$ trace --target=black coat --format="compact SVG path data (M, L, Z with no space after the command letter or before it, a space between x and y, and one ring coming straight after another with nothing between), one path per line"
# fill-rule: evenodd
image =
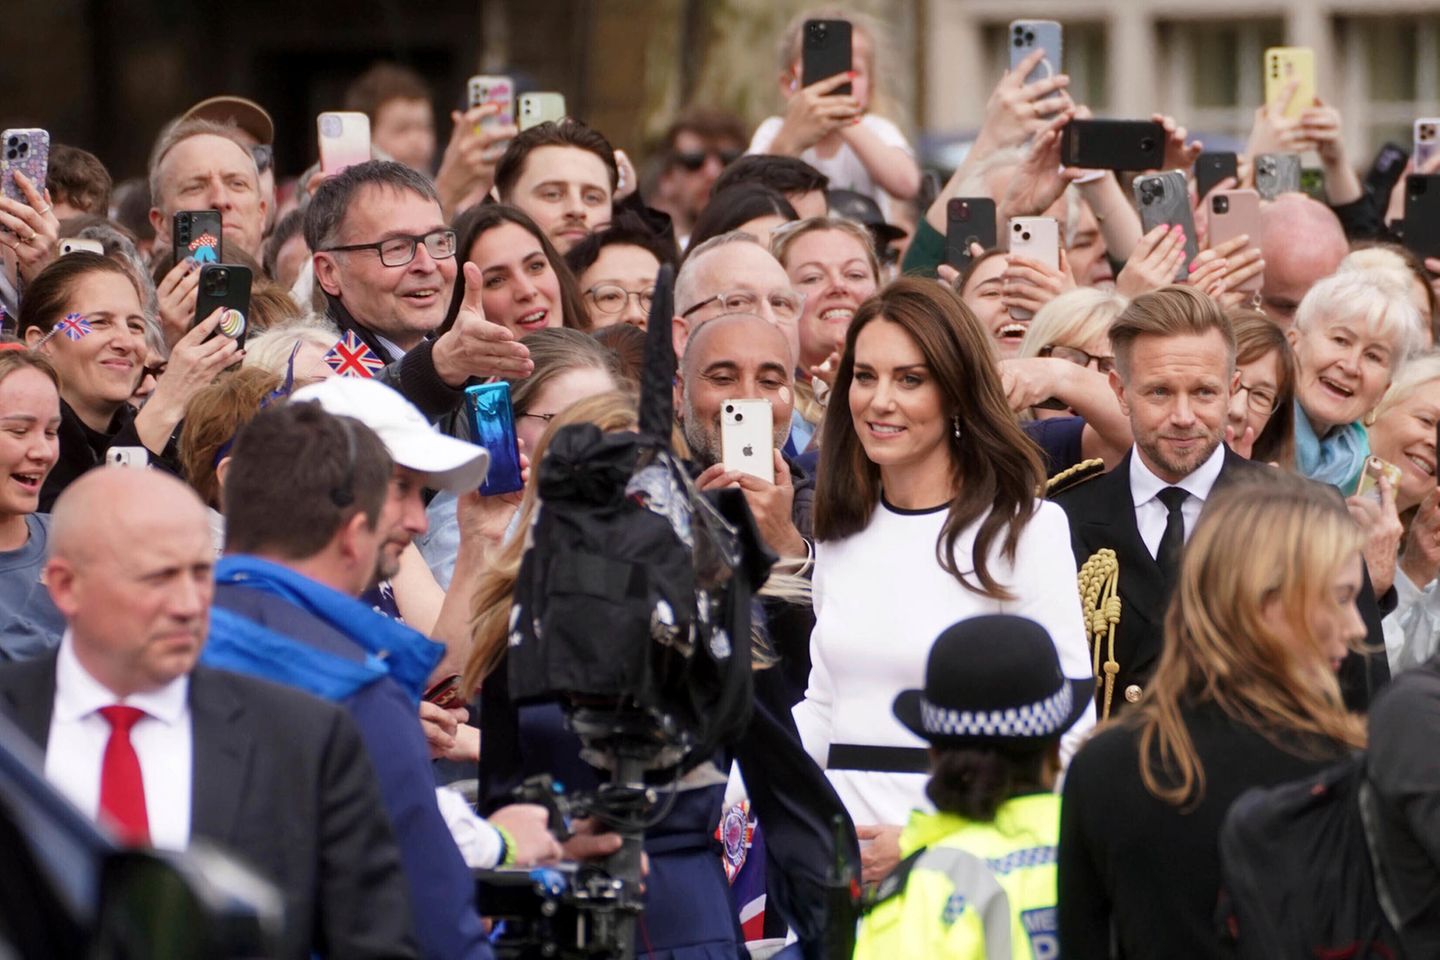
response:
M113 447L144 447L134 425L136 411L126 403L117 411L106 434L99 434L87 427L70 405L61 400L61 420L58 432L59 458L41 487L38 512L52 512L55 501L67 486L90 469L104 464L107 451ZM147 451L151 465L178 476L182 473L178 464L177 445L173 436L161 452Z
M190 675L189 696L193 742L191 837L203 837L237 854L277 885L284 896L286 925L281 957L302 960L316 953L330 957L401 958L418 956L412 936L412 917L398 851L369 760L354 724L342 708L276 684L197 666ZM45 657L0 667L0 709L44 752L48 741L55 689L56 653Z
M1163 646L1163 620L1171 596L1162 571L1139 535L1129 480L1131 451L1114 470L1064 490L1053 498L1067 511L1077 568L1103 547L1115 550L1118 559L1121 612L1115 639L1115 658L1119 663L1110 715L1121 713L1126 705L1137 700L1158 663ZM1366 644L1381 652L1367 656L1353 653L1343 662L1339 679L1346 704L1353 709L1365 709L1374 693L1390 678L1381 623L1382 615L1367 574L1357 604L1367 627ZM1224 462L1213 490L1273 468L1244 459L1226 448ZM1103 698L1103 678L1099 678L1096 698Z

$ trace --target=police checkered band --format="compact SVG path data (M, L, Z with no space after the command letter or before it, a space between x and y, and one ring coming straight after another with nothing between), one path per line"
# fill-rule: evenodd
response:
M1021 869L1039 867L1057 863L1057 848L1053 846L1041 846L1019 850L998 858L991 858L986 860L987 865L995 874L1003 876Z
M1072 686L1067 682L1052 696L1044 700L1022 706L992 711L962 711L943 708L921 697L920 704L922 726L928 734L942 736L1043 737L1061 732L1073 706Z

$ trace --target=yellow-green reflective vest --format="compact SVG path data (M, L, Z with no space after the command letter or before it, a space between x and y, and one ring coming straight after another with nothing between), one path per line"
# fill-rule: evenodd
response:
M993 823L972 822L954 814L913 813L900 838L902 864L881 886L876 904L861 923L854 960L1054 960L1059 957L1057 918L1057 857L1060 797L1047 793L1015 797L1001 806Z

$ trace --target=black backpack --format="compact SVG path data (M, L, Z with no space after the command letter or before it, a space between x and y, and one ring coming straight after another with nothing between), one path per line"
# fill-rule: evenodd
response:
M515 585L508 644L509 688L515 703L553 700L662 721L675 737L650 770L683 769L708 758L719 744L732 741L744 730L751 709L751 598L767 576L774 559L760 540L742 493L700 494L670 447L675 361L671 339L671 273L666 267L657 281L647 333L646 363L638 432L605 434L592 424L571 425L556 432L538 468L539 507Z
M1364 775L1364 753L1359 753L1306 779L1268 788L1253 788L1238 798L1227 813L1218 841L1223 883L1217 915L1222 938L1242 960L1284 958L1327 960L1389 960L1401 956L1398 940L1381 907L1361 807L1361 793L1368 789Z

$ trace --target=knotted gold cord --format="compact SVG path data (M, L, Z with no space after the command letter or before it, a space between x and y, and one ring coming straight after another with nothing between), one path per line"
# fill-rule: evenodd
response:
M1118 557L1113 549L1106 548L1098 551L1085 561L1079 572L1078 584L1087 631L1087 638L1092 645L1093 666L1097 682L1103 680L1103 703L1101 720L1109 719L1114 686L1119 667L1114 654L1115 630L1120 618L1121 602L1118 593ZM1102 668L1101 645L1105 645L1106 658Z

